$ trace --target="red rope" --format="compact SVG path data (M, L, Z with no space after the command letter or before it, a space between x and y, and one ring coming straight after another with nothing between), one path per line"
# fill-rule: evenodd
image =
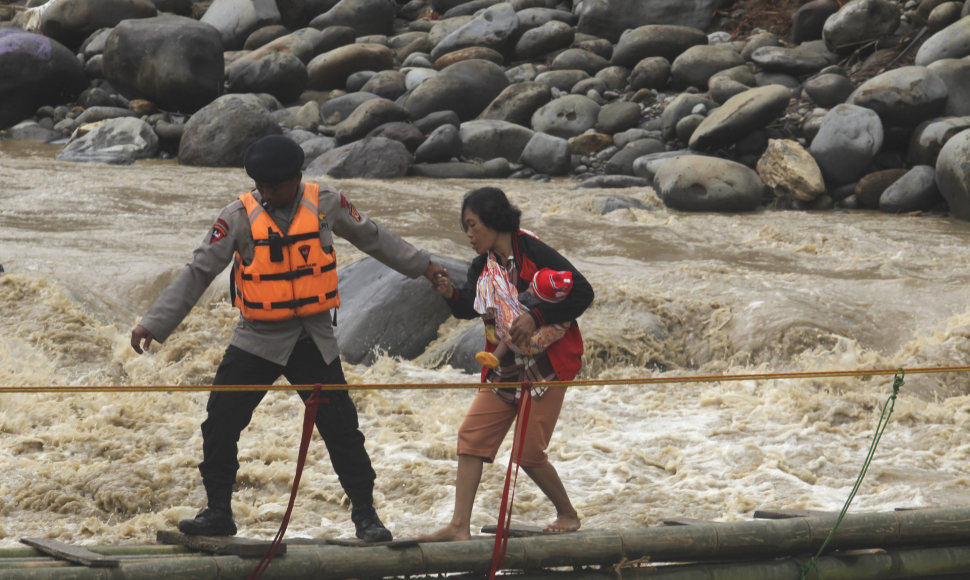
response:
M528 381L523 381L521 386L519 403L513 440L513 456L507 470L496 530L496 534L489 580L494 580L497 571L501 569L506 552L511 521L511 514L514 497L514 491L522 455L532 400L531 393L532 383Z
M281 543L291 515L305 463L319 404L321 400L321 384L316 384L312 393L305 401L305 409L303 427L295 474L288 505L277 533L257 567L248 576L247 580L256 580L260 578L273 559Z

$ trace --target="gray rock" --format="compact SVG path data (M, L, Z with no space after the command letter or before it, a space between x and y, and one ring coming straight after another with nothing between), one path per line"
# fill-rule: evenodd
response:
M525 30L518 39L513 50L514 60L525 60L534 59L555 51L567 48L572 44L575 37L575 29L567 23L557 20L552 20L537 27ZM522 18L520 12L520 27Z
M447 161L451 159L460 157L462 152L462 144L457 125L444 124L434 129L427 137L424 142L419 145L415 151L415 163L434 163Z
M429 114L419 119L414 121L415 126L419 128L424 134L429 134L440 126L448 124L452 125L456 128L460 125L461 121L456 112L444 110L446 111L437 111Z
M461 161L453 162L427 163L412 165L409 171L409 175L416 177L443 179L484 179L489 177L488 170L480 163Z
M900 24L901 11L898 5L890 0L850 0L837 12L826 19L823 28L822 37L829 50L836 53L843 54L851 51L866 43L880 40L894 32Z
M410 120L410 115L408 111L393 101L379 97L379 98L367 100L359 106L344 120L337 124L335 136L339 144L343 144L361 139L377 127L389 122Z
M654 57L660 57L669 62L673 60L687 49L697 45L706 45L708 41L707 37L702 30L689 26L658 25L654 24L625 30L614 48L611 58L613 64L630 68L635 66L644 59Z
M595 129L600 132L610 134L618 133L633 128L637 126L641 120L642 112L639 104L628 101L615 101L602 107L598 114Z
M338 145L337 141L333 137L323 136L317 136L298 143L304 152L304 162L301 169L304 170L309 166L311 162L321 155L336 148Z
M623 175L598 175L583 180L573 189L590 188L616 189L627 188L646 188L651 187L651 180L633 176ZM594 209L602 214L629 207L644 208L645 204L632 198L610 196L605 199L599 198L593 201Z
M513 34L518 26L518 21L515 11L509 3L501 2L486 9L480 14L435 44L431 52L432 59L436 60L447 53L470 47L482 47L491 48L501 53L509 52L513 45Z
M397 9L396 3L392 0L340 0L329 10L313 18L308 25L312 27L322 30L332 26L346 26L352 28L358 37L370 35L384 35L392 32Z
M406 76L401 71L395 70L384 70L374 74L365 82L361 88L362 91L369 92L390 100L395 100L401 96L407 91L406 82Z
M264 136L281 133L281 129L264 103L258 96L251 94L228 94L216 99L192 115L186 123L178 153L178 162L183 165L217 167L242 167L244 154L249 145Z
M920 47L917 52L914 63L918 66L925 66L942 59L959 59L970 55L970 19L962 18L956 22L930 36Z
M271 94L282 102L294 102L307 87L308 75L306 66L302 60L292 53L287 51L257 50L238 58L227 67L227 76L228 92L241 93L266 93Z
M398 121L391 121L376 127L365 136L369 138L376 137L382 137L403 143L409 152L414 153L418 147L425 139L424 134L410 122Z
M605 171L610 174L621 175L635 175L633 167L634 163L637 159L651 154L663 152L665 149L663 142L658 139L645 137L633 141L621 146L618 142L617 145L620 149L610 157L604 166Z
M934 167L926 165L918 165L913 167L903 176L892 184L881 194L878 204L879 211L891 213L902 213L931 210L940 207L945 202L936 184Z
M596 123L601 107L594 101L585 96L579 95L567 95L554 100L539 108L532 117L531 125L534 130L567 139L578 135L594 127Z
M171 15L165 15L153 18L122 21L107 38L103 55L103 66L105 77L116 89L127 97L148 99L164 110L192 113L209 104L222 93L225 71L222 42L217 31L212 27L189 18Z
M381 137L370 137L336 148L321 155L312 161L304 172L309 175L326 175L337 179L356 178L364 178L387 179L403 177L407 174L412 156L403 143Z
M660 165L653 179L654 190L667 207L683 211L730 212L752 211L762 203L765 185L755 171L739 163L721 158L704 156L674 157Z
M103 121L92 130L77 139L73 139L57 153L56 159L61 161L92 162L115 164L130 164L137 160L154 157L158 150L159 140L149 124L140 119L129 117L121 117Z
M571 92L574 86L580 82L589 79L590 75L585 71L578 69L572 69L568 70L547 70L536 75L534 82L543 84L547 86L551 89L556 89L562 92Z
M952 215L960 220L970 221L970 164L966 163L970 156L970 130L964 130L948 140L939 153L935 166L937 187L948 205Z
M340 280L341 306L338 325L333 329L344 359L351 364L371 364L381 355L411 359L418 357L438 335L438 327L452 315L447 305L437 294L428 290L428 281L422 277L410 279L369 256L340 268L337 273ZM467 263L434 255L435 260L457 275L467 270Z
M887 71L868 80L857 88L847 99L847 103L872 109L879 115L885 125L912 127L924 121L937 116L943 112L947 101L947 87L941 77L927 68L919 66L905 66Z
M793 43L800 44L807 41L821 39L824 25L827 18L839 10L840 6L836 0L811 0L800 7L792 16L792 24L791 39Z
M577 27L578 31L616 42L624 31L646 25L673 25L688 26L703 30L709 26L717 9L721 6L721 0L651 0L647 2L640 0L586 0L577 4L574 11L579 17Z
M420 118L436 111L454 111L462 121L474 119L508 86L509 82L502 68L494 63L479 58L458 62L447 67L437 75L428 79L400 98L399 102L411 113L413 118Z
M809 98L820 107L829 108L846 101L854 90L854 84L845 75L830 73L818 75L806 80L802 85Z
M629 79L630 88L635 91L642 89L655 89L660 90L667 86L670 75L670 63L664 57L646 57L635 65L632 70Z
M569 48L557 54L549 65L550 70L582 70L591 76L610 65L610 62L606 59L589 51L578 48Z
M854 182L866 173L874 157L881 149L884 137L884 130L878 115L870 109L848 104L840 104L829 111L823 118L818 132L812 141L809 150L818 163L828 186L842 185Z
M914 165L928 165L935 166L938 155L944 144L954 135L970 128L970 116L961 116L959 117L947 117L930 120L919 125L913 132L907 157L907 161Z
M769 85L748 90L733 97L709 114L700 124L690 138L689 148L699 150L712 150L732 144L757 130L762 129L786 110L791 96L788 88L776 85Z
M767 46L757 49L751 56L751 60L766 71L777 72L798 76L815 73L829 65L829 60L823 55L817 52L800 48L778 47Z
M534 131L520 125L503 121L483 120L463 122L459 128L462 155L468 159L486 160L503 157L509 159L518 160L528 142L532 139Z
M73 0L69 2L53 2L46 6L41 16L39 31L44 35L57 41L72 50L77 50L90 35L103 28L112 28L124 20L155 17L158 13L154 4L148 0Z
M522 151L519 161L539 173L550 175L563 175L568 172L570 165L570 149L568 140L536 131L529 140Z
M719 104L702 94L681 93L673 99L663 110L661 114L661 128L664 139L671 140L676 139L676 125L682 118L697 111L700 105L702 111L706 112L715 109Z
M25 120L8 128L5 132L5 138L13 140L38 142L43 143L51 142L61 138L62 136L60 132L51 128L45 127L33 120Z
M308 88L318 90L327 90L345 87L347 78L353 73L366 70L373 71L380 71L394 68L394 56L393 51L384 45L369 43L360 43L342 46L316 56L307 64L308 80Z
M970 60L964 58L960 59L943 59L937 60L927 65L927 69L941 78L946 87L948 97L945 108L942 114L948 116L957 116L970 115Z
M733 49L718 45L698 45L687 49L671 62L671 78L674 83L681 86L692 86L703 90L707 88L709 80L715 73L745 64L743 57Z
M320 113L323 121L335 125L347 118L361 105L369 100L381 98L371 93L363 92L357 92L340 96L323 102L320 106Z
M529 127L534 112L551 100L551 89L543 83L529 82L513 83L505 88L486 108L478 117L484 120L501 120Z
M280 14L274 0L214 0L199 21L211 26L217 30L225 50L238 50L243 47L248 36L256 30L265 26L280 23Z
M698 153L687 150L672 150L648 154L637 158L633 163L634 175L652 182L659 168L664 164L675 158L691 156L698 156Z

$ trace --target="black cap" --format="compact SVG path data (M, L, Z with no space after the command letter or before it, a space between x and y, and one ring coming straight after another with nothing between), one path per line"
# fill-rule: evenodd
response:
M248 147L244 156L244 164L247 174L253 179L258 182L273 184L281 183L297 175L302 169L305 155L303 149L294 141L288 137L281 135L272 135L261 138Z

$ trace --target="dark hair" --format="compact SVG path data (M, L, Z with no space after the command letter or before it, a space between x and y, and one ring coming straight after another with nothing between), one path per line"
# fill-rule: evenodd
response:
M520 226L521 210L512 205L503 190L493 187L484 187L467 192L463 199L460 217L462 230L467 230L464 220L464 216L466 209L474 212L485 226L500 232L517 232Z

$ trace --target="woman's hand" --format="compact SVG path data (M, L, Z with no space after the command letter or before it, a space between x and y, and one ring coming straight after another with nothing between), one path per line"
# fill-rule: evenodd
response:
M523 313L516 318L509 327L509 339L514 345L521 346L527 345L532 336L537 330L536 320L528 313Z
M431 289L446 299L450 300L454 294L454 288L451 282L449 273L446 268L441 267L441 270L435 273L431 279Z

